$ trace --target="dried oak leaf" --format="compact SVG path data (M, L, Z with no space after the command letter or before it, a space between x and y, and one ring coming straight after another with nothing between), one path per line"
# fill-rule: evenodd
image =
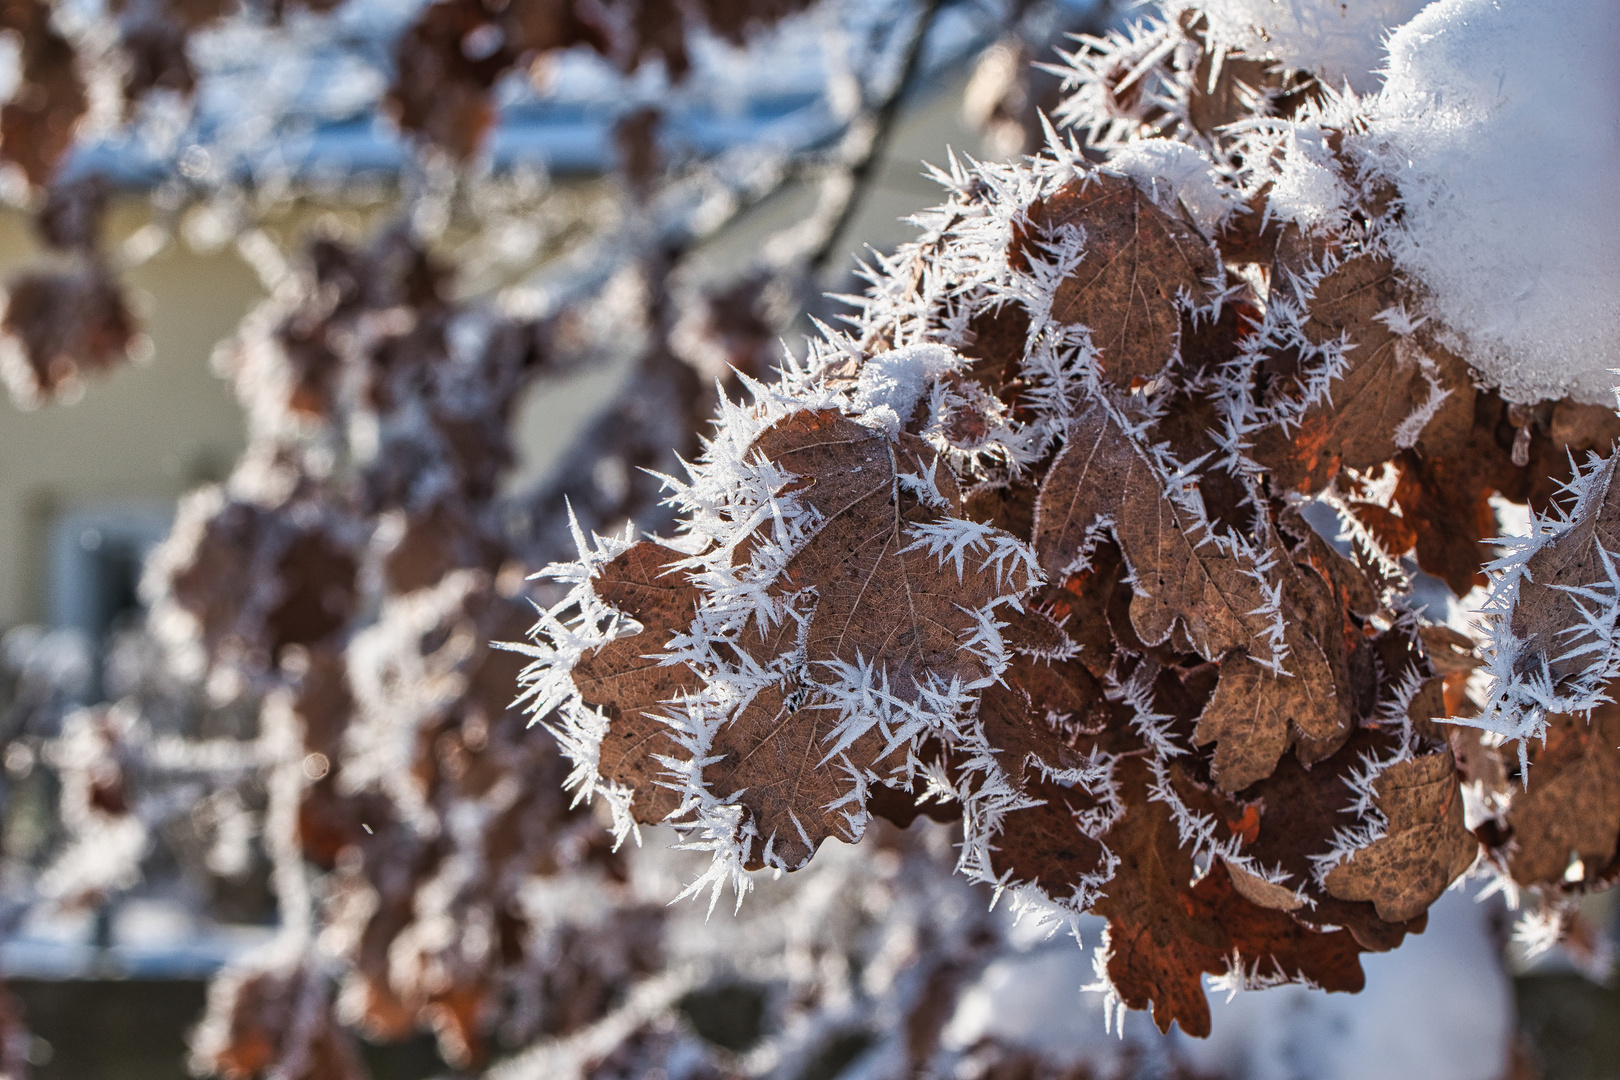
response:
M1004 303L979 312L968 322L966 339L959 349L960 354L971 361L966 372L989 393L999 397L1021 421L1030 419L1027 407L1021 407L1021 392L1025 384L1021 375L1030 324L1029 312L1020 304Z
M1014 242L1014 260L1027 260L1034 251L1034 237L1056 236L1066 226L1084 232L1084 252L1078 267L1056 287L1051 310L1053 319L1088 327L1108 381L1123 389L1158 375L1178 353L1183 303L1206 304L1210 295L1208 281L1215 276L1220 261L1213 248L1189 226L1164 212L1128 178L1093 172L1029 207L1027 228Z
M1422 569L1444 579L1455 594L1464 595L1475 586L1487 583L1482 566L1495 556L1482 541L1495 535L1498 523L1488 498L1496 491L1512 491L1521 485L1505 452L1493 446L1483 454L1437 458L1406 450L1398 459L1400 475L1392 501L1401 511L1400 519L1387 520L1360 504L1353 509L1390 553L1399 554L1411 549ZM1488 468L1494 464L1500 468L1494 475Z
M511 67L516 58L506 30L478 0L439 0L423 9L417 20L401 34L395 47L398 76L388 91L386 106L403 132L421 137L463 161L477 152L496 117L491 90L497 79Z
M1273 515L1280 537L1287 545L1297 567L1314 571L1327 583L1334 603L1341 614L1367 617L1382 607L1379 587L1365 565L1360 551L1352 549L1349 555L1341 554L1293 507L1284 506Z
M1287 887L1268 880L1223 857L1221 861L1231 880L1232 887L1243 897L1259 907L1279 911L1297 911L1306 903L1297 893Z
M703 782L712 792L747 809L757 834L746 859L752 869L766 865L767 852L789 870L806 864L824 839L835 836L857 839L849 819L860 811L852 770L868 773L885 748L876 730L867 730L835 758L828 759L839 718L838 709L785 692L779 684L761 689L739 714L717 732L710 751L714 760L702 769Z
M934 453L918 438L903 433L897 442L832 410L792 413L763 432L750 448L794 477L785 489L818 516L816 531L786 565L777 591L807 596L804 654L812 676L832 664L869 664L894 696L915 701L930 682L974 682L989 674L984 659L963 646L979 625L976 612L1001 596L1021 594L1033 582L1026 567L964 559L960 566L914 545L913 527L942 520L943 511L925 504L901 482L902 475L925 476L934 470ZM777 685L761 690L717 736L711 752L720 759L703 769L704 784L724 797L732 795L749 811L760 841L749 857L758 864L769 853L786 866L802 865L826 836L850 834L848 817L857 811L845 773L871 771L884 741L870 729L840 748L839 761L828 761L838 716L808 688ZM763 638L763 661L793 646L780 630ZM936 471L940 494L953 507L961 501L947 470ZM752 635L739 643L753 653ZM747 558L746 543L733 558Z
M1090 833L1097 832L1106 812L1105 800L1081 786L1053 782L1046 772L1077 769L1100 755L1115 758L1145 749L1140 738L1130 730L1131 710L1107 699L1102 684L1078 661L1046 661L1018 655L1003 675L1002 681L983 692L978 713L985 737L1008 779L1028 798L1040 800L1040 805L1006 811L990 858L993 869L1014 881L1038 883L1052 897L1062 897L1104 866L1103 845L1082 827L1078 814L1094 818Z
M1029 478L1019 477L1002 484L988 482L977 485L964 494L962 508L964 517L992 525L1028 543L1033 537L1033 515L1039 487Z
M1340 708L1326 661L1314 643L1306 642L1307 647L1288 656L1289 674L1279 674L1259 664L1243 651L1234 652L1221 661L1220 681L1199 722L1194 738L1195 746L1216 742L1212 775L1222 790L1234 793L1271 774L1283 754L1304 730L1325 741L1339 728Z
M701 680L686 664L662 665L657 656L671 632L688 626L699 598L698 589L668 567L682 555L653 541L642 541L611 560L593 580L593 589L601 600L642 624L641 632L617 638L582 656L571 675L584 703L601 708L609 721L601 746L597 771L606 779L633 789L632 814L640 823L659 823L680 804L678 794L659 783L666 769L655 756L677 754L678 748L659 714L665 704L699 687Z
M10 282L0 329L16 343L16 358L0 356L0 375L24 403L51 397L89 374L102 372L126 358L139 332L139 324L113 276L94 265L73 274L27 273Z
M1397 431L1430 397L1430 382L1423 375L1421 350L1394 332L1377 316L1401 303L1402 288L1391 261L1381 256L1361 255L1351 257L1322 277L1307 302L1303 334L1310 344L1320 346L1343 337L1351 347L1344 372L1329 384L1328 398L1311 405L1290 432L1270 425L1256 436L1254 460L1271 470L1277 487L1310 493L1324 488L1343 467L1364 469L1387 460L1398 452Z
M0 109L0 158L19 166L32 187L42 187L47 184L72 145L81 119L88 113L89 97L73 45L50 25L52 7L43 3L14 4L2 17L7 29L15 29L22 38L20 81L13 96ZM17 19L17 8L25 9Z
M1235 843L1240 846L1253 844L1258 836L1264 804L1259 800L1248 800L1222 792L1208 778L1207 759L1188 757L1173 759L1168 766L1169 787L1190 813L1203 816L1210 824L1215 843ZM1284 889L1292 894L1293 889Z
M1544 513L1570 478L1569 461L1584 462L1592 452L1607 458L1620 437L1620 412L1609 406L1580 403L1566 398L1552 403L1542 403L1536 407L1526 478L1529 482L1525 501L1539 513Z
M1024 784L1024 794L1040 803L1005 812L990 858L992 870L1012 882L1038 884L1050 897L1061 900L1069 896L1085 878L1096 874L1105 865L1106 853L1102 842L1082 829L1077 815L1096 812L1097 800L1083 789L1037 779Z
M1079 648L1078 660L1094 677L1101 678L1111 669L1116 651L1115 636L1108 619L1108 605L1116 589L1128 594L1129 588L1122 580L1125 570L1117 545L1110 541L1098 545L1091 555L1091 565L1087 570L1070 575L1059 584L1050 584L1036 597L1040 609L1052 618L1062 621L1065 636Z
M1270 656L1264 641L1272 627L1267 598L1253 568L1194 522L1190 514L1165 495L1160 480L1123 429L1099 406L1094 406L1071 424L1064 447L1050 468L1036 504L1034 545L1043 567L1053 576L1067 569L1092 540L1096 527L1110 523L1133 577L1130 622L1143 643L1152 647L1169 641L1178 622L1192 650L1214 661L1236 649Z
M1488 498L1494 493L1545 514L1555 496L1572 478L1571 461L1584 461L1592 451L1607 457L1620 433L1620 415L1605 407L1578 404L1568 399L1529 406L1511 405L1493 391L1476 391L1453 378L1447 365L1466 366L1433 347L1428 351L1441 360L1442 379L1454 393L1423 433L1415 449L1402 452L1398 460L1400 476L1392 501L1402 515L1394 520L1357 506L1356 513L1379 535L1386 549L1396 554L1412 549L1422 569L1443 578L1458 596L1487 581L1482 566L1494 556L1489 546L1479 542L1496 536L1497 522Z
M1349 665L1351 641L1360 642L1360 634L1348 622L1330 584L1310 566L1288 564L1280 568L1286 674L1275 672L1240 650L1221 660L1221 680L1193 735L1195 745L1217 742L1212 768L1217 783L1224 791L1235 792L1269 775L1284 752L1292 746L1307 765L1330 755L1345 742L1357 714L1354 683Z
M803 411L784 418L760 435L751 448L796 477L789 489L821 518L819 528L786 565L782 591L815 590L806 638L806 658L813 671L833 662L875 664L895 696L914 701L930 680L973 682L989 674L983 659L962 646L978 625L975 612L1000 597L1022 594L1033 582L1023 563L987 564L969 554L958 566L914 545L913 527L942 520L945 514L924 504L901 485L899 474L926 475L933 469L942 496L953 507L961 502L948 470L934 467L934 452L919 439L903 433L898 443L833 411Z
M900 829L909 829L919 816L945 825L962 821L962 807L959 802L925 798L926 792L918 790L920 783L915 782L908 786L896 780L869 786L866 809L873 818L880 818Z
M1335 846L1337 833L1356 825L1355 794L1347 782L1365 756L1387 756L1399 743L1393 732L1361 728L1331 757L1307 767L1293 755L1283 757L1272 774L1233 797L1239 806L1256 808L1259 817L1251 832L1238 825L1245 854L1285 875L1283 884L1312 900L1312 904L1294 912L1296 918L1313 926L1340 926L1350 931L1364 950L1384 952L1397 946L1407 933L1422 932L1424 916L1400 924L1380 920L1372 904L1336 899L1321 888L1314 877L1314 858L1327 855ZM1193 808L1209 812L1210 808L1196 804L1179 785L1176 792Z
M1595 654L1600 658L1609 645L1588 625L1582 611L1593 607L1593 601L1569 590L1605 586L1612 580L1608 567L1614 555L1620 555L1620 487L1614 484L1618 456L1611 456L1591 477L1587 497L1568 530L1540 547L1527 561L1510 619L1511 632L1520 645L1513 667L1515 676L1545 678L1555 691L1585 672Z
M1257 101L1264 100L1264 90L1280 88L1283 68L1274 61L1248 58L1237 53L1221 56L1219 70L1215 69L1216 55L1215 50L1205 50L1194 69L1187 97L1187 119L1195 130L1210 138L1223 126L1254 115Z
M1620 828L1620 705L1606 703L1593 710L1589 720L1572 716L1550 717L1546 737L1540 748L1532 748L1526 790L1514 792L1507 815L1514 842L1508 857L1509 872L1522 885L1563 885L1574 855L1586 869L1585 880L1614 860Z
M1478 842L1464 826L1462 798L1450 749L1392 764L1373 781L1376 806L1388 822L1385 836L1354 852L1330 871L1324 881L1329 894L1340 899L1373 902L1380 918L1392 923L1409 920L1424 912L1456 878L1471 866L1479 850Z
M177 526L177 542L162 572L165 579L164 601L195 619L194 632L210 666L244 664L251 668L274 667L291 647L312 647L328 639L348 623L357 603L359 563L351 530L354 525L304 493L275 506L231 499L212 504L206 497L193 505L205 514Z
M1165 1032L1174 1020L1189 1036L1206 1037L1212 1021L1201 975L1224 973L1238 966L1252 974L1305 978L1326 989L1355 992L1365 985L1358 954L1363 950L1347 930L1323 932L1310 929L1285 912L1256 905L1235 888L1225 863L1218 860L1196 884L1192 883L1195 866L1191 853L1184 850L1170 806L1147 797L1148 767L1138 758L1123 763L1126 811L1104 837L1104 842L1120 859L1120 866L1093 911L1109 920L1107 975L1124 1004L1137 1010L1152 1007L1154 1022Z
M1240 477L1219 464L1221 455L1213 434L1221 425L1216 402L1208 394L1178 389L1170 399L1165 413L1152 428L1154 441L1166 440L1177 462L1190 463L1202 458L1210 459L1195 483L1212 529L1239 530L1250 514L1245 512L1249 493Z

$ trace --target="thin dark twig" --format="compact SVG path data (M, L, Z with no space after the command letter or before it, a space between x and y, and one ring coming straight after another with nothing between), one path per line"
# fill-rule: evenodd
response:
M917 19L906 47L905 59L900 75L877 111L873 135L863 155L849 170L851 181L850 191L836 219L828 230L820 245L807 262L807 277L812 280L833 256L838 242L854 219L885 155L893 134L901 107L918 74L927 36L944 0L928 0Z

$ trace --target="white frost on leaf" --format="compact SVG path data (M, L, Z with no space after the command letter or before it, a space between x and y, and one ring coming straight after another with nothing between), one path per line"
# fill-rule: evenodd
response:
M1338 88L1346 84L1359 94L1374 90L1384 61L1383 38L1392 30L1404 23L1426 5L1424 0L1195 0L1178 6L1203 12L1209 23L1211 39L1255 58L1271 58L1285 67L1310 70L1331 87Z
M1303 125L1290 125L1283 136L1279 155L1273 166L1267 212L1272 218L1296 224L1306 231L1338 232L1343 229L1349 192L1336 171L1333 157L1326 144L1325 133L1321 128Z
M853 399L859 422L884 431L894 438L928 391L933 380L958 366L960 362L951 349L940 344L919 344L902 347L870 357L861 366Z
M1398 265L1430 290L1426 309L1461 339L1461 352L1511 400L1531 401L1570 394L1589 403L1611 403L1615 377L1607 370L1620 364L1620 201L1613 186L1620 162L1620 6L1605 0L1546 0L1540 3L1437 0L1390 37L1387 79L1381 92L1364 102L1367 133L1347 136L1346 146L1396 183L1403 203L1403 222L1383 237Z
M1106 165L1106 170L1129 177L1167 213L1178 217L1182 206L1197 227L1208 236L1216 231L1242 199L1235 187L1225 180L1207 155L1187 143L1161 138L1150 138L1125 144L1112 154Z

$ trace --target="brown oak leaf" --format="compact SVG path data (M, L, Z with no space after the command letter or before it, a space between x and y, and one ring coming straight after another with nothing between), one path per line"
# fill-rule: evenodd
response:
M1159 374L1178 353L1183 296L1200 305L1209 299L1208 280L1215 276L1219 260L1210 244L1185 223L1165 213L1129 179L1096 172L1075 181L1029 208L1029 229L1015 241L1015 259L1027 257L1032 246L1030 234L1055 233L1065 225L1084 231L1084 252L1078 267L1059 285L1053 298L1052 318L1088 327L1108 380L1122 389Z
M789 870L804 865L827 837L858 838L846 815L854 815L862 808L853 798L855 786L847 768L869 771L883 750L883 741L875 730L864 731L839 757L826 761L839 717L838 710L818 702L798 703L778 685L764 687L715 737L710 754L717 759L702 769L703 782L712 792L747 809L758 835L747 856L750 867L764 867L767 850Z
M1002 596L1019 595L1033 583L1023 563L988 564L969 553L959 565L915 545L914 527L944 519L943 512L925 505L899 482L899 474L925 475L934 467L934 454L920 439L903 434L898 443L833 411L806 411L787 416L762 434L750 448L797 477L788 489L820 516L820 527L790 561L783 575L784 590L812 589L816 596L806 635L806 658L813 668L835 662L875 664L895 696L914 700L931 680L974 682L989 674L983 659L962 645L978 624L974 611ZM934 470L941 494L952 507L961 500L947 469Z
M1440 358L1445 384L1455 388L1452 398L1424 431L1416 447L1398 456L1400 475L1392 502L1401 515L1395 519L1358 505L1355 510L1394 555L1412 549L1422 569L1443 578L1458 596L1487 581L1482 566L1495 555L1482 541L1497 535L1497 521L1488 499L1494 493L1545 514L1555 496L1572 477L1570 461L1583 462L1592 451L1607 457L1620 433L1620 416L1607 407L1585 405L1566 399L1529 406L1508 404L1494 391L1474 390L1465 379L1454 379L1448 364L1467 372L1462 362L1431 346L1430 352Z
M1019 419L1028 419L1028 409L1020 409L1021 373L1030 323L1028 312L1019 304L1003 304L980 313L968 322L967 339L958 351L969 360L968 375L975 380L989 393L995 395L1011 408Z
M1528 560L1510 620L1512 635L1521 643L1514 665L1515 675L1545 674L1555 689L1582 674L1593 661L1592 646L1605 646L1586 625L1581 611L1594 603L1568 590L1607 585L1610 580L1606 556L1620 555L1620 487L1614 484L1617 457L1611 456L1590 479L1589 495L1569 530L1539 548Z
M1398 743L1398 736L1391 732L1365 728L1354 732L1344 746L1328 758L1307 767L1294 755L1283 756L1272 774L1235 796L1243 805L1257 808L1258 818L1250 834L1243 836L1243 852L1268 868L1278 869L1285 875L1283 883L1313 902L1295 912L1295 917L1313 926L1341 926L1350 931L1364 949L1383 952L1398 945L1407 932L1421 932L1423 917L1403 923L1388 923L1378 917L1372 904L1335 899L1319 886L1314 876L1314 857L1325 855L1334 847L1336 834L1356 824L1354 793L1347 782L1364 755L1388 755ZM1194 805L1178 786L1184 800Z
M1392 764L1373 781L1377 807L1387 819L1387 835L1352 853L1328 873L1325 883L1329 893L1339 899L1372 902L1381 918L1389 922L1406 921L1424 912L1456 878L1468 869L1478 853L1478 842L1464 826L1462 799L1450 749Z
M1237 791L1270 774L1284 751L1295 746L1300 759L1308 764L1329 756L1345 742L1356 716L1356 681L1349 670L1353 649L1362 639L1327 581L1312 566L1289 564L1281 569L1285 653L1283 672L1274 671L1240 650L1221 661L1221 681L1199 721L1193 740L1196 746L1217 742L1212 768L1217 783L1224 791Z
M90 374L103 372L126 358L136 341L141 326L114 277L101 266L95 264L71 274L27 272L9 282L1 331L15 339L26 370L6 374L6 379L25 400L48 398Z
M1494 454L1436 458L1406 450L1398 459L1400 474L1392 502L1402 511L1398 527L1357 510L1393 554L1412 550L1421 568L1444 579L1455 594L1462 595L1486 581L1482 566L1495 556L1482 541L1496 534L1496 516L1489 502L1491 493L1519 486L1506 453L1493 446ZM1494 460L1502 471L1490 476L1484 466Z
M1171 396L1164 416L1154 423L1153 441L1166 440L1176 460L1184 464L1207 458L1196 485L1212 528L1218 529L1239 529L1248 516L1244 504L1250 494L1241 479L1218 463L1220 449L1213 434L1222 426L1217 404L1210 395L1198 392L1178 392Z
M1320 280L1307 303L1303 334L1310 344L1320 346L1343 336L1351 347L1344 372L1329 384L1328 399L1311 405L1290 432L1273 424L1256 436L1255 459L1271 470L1277 487L1314 493L1327 485L1342 467L1364 469L1389 459L1397 453L1396 430L1430 398L1430 380L1423 376L1421 349L1393 331L1377 316L1401 302L1403 291L1392 262L1382 256L1358 255L1346 260Z
M1025 785L1025 794L1040 803L1006 812L990 860L995 874L1006 875L1012 882L1038 884L1052 899L1066 899L1086 877L1102 869L1106 856L1102 842L1082 830L1076 815L1096 810L1097 800L1081 788L1069 787L1047 780L1035 780Z
M1110 521L1132 575L1131 625L1144 644L1154 646L1170 641L1177 622L1192 650L1213 661L1236 649L1268 655L1265 638L1272 626L1265 593L1250 566L1197 525L1190 514L1165 495L1158 478L1124 430L1097 405L1071 423L1064 448L1052 464L1036 504L1035 547L1043 566L1052 574L1068 568L1099 525Z
M652 541L642 541L613 559L592 582L599 598L642 624L641 632L615 639L583 656L573 671L573 679L585 703L602 708L609 721L600 749L598 770L603 777L633 789L632 815L646 824L660 822L680 804L676 793L659 783L666 769L656 756L676 754L678 748L659 714L663 705L700 686L699 677L685 664L662 665L656 656L672 631L688 626L698 599L698 590L669 567L681 554Z
M52 26L53 9L46 3L10 3L0 15L0 25L20 39L20 82L0 110L0 158L19 167L32 187L46 186L72 146L80 122L89 110L90 99L82 73L82 63L72 44Z
M1099 544L1093 552L1087 570L1068 576L1059 584L1050 584L1037 596L1041 608L1062 623L1065 636L1079 648L1078 661L1099 679L1111 668L1116 651L1115 636L1108 619L1108 605L1116 589L1128 596L1129 586L1122 581L1126 569L1116 544L1108 541ZM1124 604L1128 612L1128 598Z
M1145 797L1147 765L1134 758L1124 764L1127 810L1104 837L1104 842L1120 859L1120 865L1094 912L1109 919L1108 976L1121 1000L1132 1009L1152 1007L1155 1023L1165 1032L1174 1020L1187 1034L1202 1038L1210 1033L1211 1020L1201 974L1222 974L1239 963L1250 973L1308 979L1327 990L1359 991L1365 983L1358 956L1362 948L1348 931L1315 932L1287 913L1256 905L1235 888L1225 863L1218 860L1196 884L1191 883L1195 867L1191 853L1184 849L1169 805Z
M1544 513L1570 477L1569 461L1584 462L1592 452L1607 457L1620 437L1620 413L1610 406L1581 403L1565 398L1553 403L1542 403L1536 407L1530 450L1530 463L1526 471L1528 486L1526 502L1539 513Z
M1160 484L1152 469L1124 432L1100 406L1094 406L1071 425L1063 447L1049 468L1036 500L1033 527L1034 545L1043 568L1053 580L1071 565L1091 540L1094 529L1125 512L1124 505L1132 490L1148 489L1156 500Z
M1140 741L1127 728L1131 712L1108 700L1101 684L1078 662L1046 662L1018 656L1003 674L1003 680L986 690L980 702L980 717L987 739L1008 775L1014 780L1040 773L1040 767L1031 768L1032 759L1049 770L1069 770L1081 767L1093 751L1117 755L1140 749Z
M1593 710L1590 720L1566 715L1549 718L1547 736L1540 748L1532 748L1526 789L1514 793L1507 817L1514 838L1507 865L1514 879L1524 885L1562 885L1573 858L1579 859L1586 872L1575 880L1590 877L1614 860L1620 828L1620 705L1606 703Z
M1290 673L1278 674L1256 662L1245 652L1234 652L1221 661L1220 681L1198 724L1194 739L1196 746L1216 742L1212 773L1224 791L1236 792L1271 774L1280 758L1303 729L1324 742L1339 728L1340 708L1326 660L1314 643L1301 637L1302 644L1286 660Z
M1130 728L1131 710L1109 699L1097 677L1077 659L1054 660L1041 656L1051 643L1026 631L1024 623L1061 630L1042 616L1014 616L1005 637L1017 654L999 682L984 691L978 714L985 737L1011 784L1039 805L1010 810L1001 817L1000 830L990 857L996 874L1009 874L1012 881L1037 883L1051 895L1062 898L1105 864L1103 846L1082 827L1078 815L1090 815L1092 833L1107 819L1104 798L1080 785L1060 783L1048 778L1048 771L1073 770L1101 760L1141 752L1145 745Z

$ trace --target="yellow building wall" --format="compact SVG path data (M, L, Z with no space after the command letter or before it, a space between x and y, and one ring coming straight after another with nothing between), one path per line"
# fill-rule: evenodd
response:
M64 515L122 499L170 504L201 483L225 478L245 445L245 421L228 383L212 372L209 356L265 294L256 275L231 244L205 254L176 238L149 260L120 275L137 300L153 347L150 359L88 380L82 400L21 411L0 396L0 632L20 623L49 621L50 528ZM821 284L845 289L844 272L868 245L882 249L915 235L915 227L899 219L940 201L941 189L924 175L922 160L945 162L947 145L968 153L983 152L981 141L961 120L961 88L966 73L907 108L883 163ZM627 368L621 364L535 382L518 405L513 434L518 461L506 489L519 490L542 480L614 396ZM814 185L796 183L743 217L706 245L697 260L700 276L727 277L754 262L768 238L809 214L818 196ZM275 214L267 229L287 251L318 218L362 236L388 217L394 206L385 198L350 207L303 200ZM8 280L40 258L28 215L0 209L0 280ZM116 245L151 219L145 198L128 194L117 199L107 221L108 247ZM567 211L587 220L605 192L593 181L564 181L550 188L548 198L564 198ZM556 251L548 245L537 264ZM514 267L507 282L523 276Z
M26 412L0 399L0 628L47 619L48 537L51 524L60 514L108 500L173 500L202 481L221 478L244 447L244 419L227 383L213 374L208 361L214 346L264 294L254 273L230 247L202 255L182 243L171 243L147 262L122 275L140 307L153 348L149 360L88 380L83 397L74 404L47 404ZM37 260L37 249L26 214L0 212L0 279L8 280ZM146 215L132 199L112 213L109 232L115 238L127 234Z

